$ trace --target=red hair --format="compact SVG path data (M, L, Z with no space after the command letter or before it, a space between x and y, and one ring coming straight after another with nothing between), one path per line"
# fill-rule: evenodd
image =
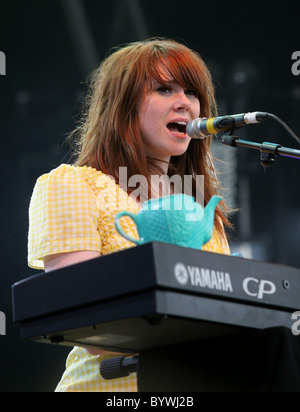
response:
M118 181L119 167L127 167L128 180L133 175L145 175L150 184L151 169L153 171L153 160L146 158L138 120L139 107L144 94L150 91L154 79L164 86L164 80L159 69L163 65L173 79L183 87L196 91L200 102L200 110L199 117L210 117L217 114L216 104L214 96L214 89L209 71L200 55L184 45L172 40L153 39L144 41L132 43L115 51L103 61L99 68L94 71L90 78L89 92L86 100L84 116L81 125L71 134L77 136L77 159L75 165L80 166L87 165L112 176ZM169 168L169 175L179 174L183 179L185 175L193 175L193 196L196 197L196 175L204 175L204 205L218 190L218 182L209 149L211 142L211 137L201 140L191 140L187 151L181 156L171 157ZM226 216L226 208L223 201L216 210L216 228L223 234L223 227L222 222L230 226Z

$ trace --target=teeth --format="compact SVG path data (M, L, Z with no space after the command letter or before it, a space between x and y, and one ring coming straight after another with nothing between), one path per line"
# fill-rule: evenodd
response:
M170 131L183 134L184 135L186 134L186 130L187 122L183 121L179 121L175 122L169 122L167 126Z

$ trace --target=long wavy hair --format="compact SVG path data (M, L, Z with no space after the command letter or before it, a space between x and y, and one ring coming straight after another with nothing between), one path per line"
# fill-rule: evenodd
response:
M200 110L199 117L209 117L217 115L217 109L214 93L214 88L209 70L200 55L186 46L173 40L159 39L151 39L132 43L114 50L89 77L89 90L83 108L83 116L78 128L71 133L70 137L75 139L75 146L76 166L89 166L101 171L115 178L118 184L120 167L127 167L127 176L129 180L132 175L142 175L146 177L150 185L151 174L154 169L154 160L146 157L138 119L139 109L143 96L150 91L154 79L164 86L160 66L165 67L175 81L183 87L196 91L200 102ZM211 137L201 140L192 139L186 152L179 156L171 156L168 173L171 176L178 173L183 180L186 175L192 176L193 180L192 195L196 198L197 183L196 175L204 175L204 206L213 195L219 192L219 183L210 151ZM227 217L226 206L223 201L218 204L215 215L215 225L220 234L224 235L223 225L231 227Z

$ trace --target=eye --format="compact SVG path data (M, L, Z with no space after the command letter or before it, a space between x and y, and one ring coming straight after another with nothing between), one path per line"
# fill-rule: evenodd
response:
M198 97L198 92L194 90L187 90L186 89L185 94L191 96Z
M170 93L172 92L171 88L164 86L159 86L156 90L157 92L164 93Z

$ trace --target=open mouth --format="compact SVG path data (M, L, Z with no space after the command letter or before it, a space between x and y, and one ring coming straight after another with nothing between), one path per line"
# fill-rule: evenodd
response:
M187 134L186 133L186 123L184 122L172 122L167 124L167 128L172 132L179 133L183 135Z

